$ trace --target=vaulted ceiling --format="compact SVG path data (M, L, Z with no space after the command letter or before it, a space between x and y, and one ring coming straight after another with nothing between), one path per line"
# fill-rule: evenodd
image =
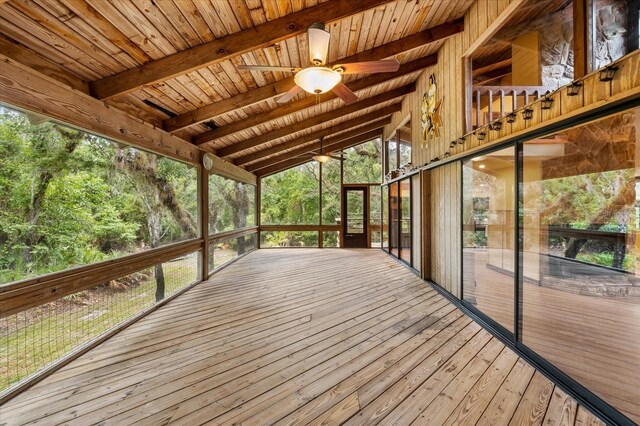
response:
M422 69L437 62L436 53L445 38L462 30L462 17L473 1L397 0L11 0L0 3L0 52L19 61L26 58L32 63L52 63L49 74L145 121L256 173L279 162L284 164L298 153L317 148L319 138L324 136L336 146L355 141L387 123L386 118L399 108L399 103L405 95L416 89L413 83ZM286 104L275 103L276 97L293 86L292 76L277 72L261 72L238 70L240 64L266 64L296 67L309 65L306 31L310 23L324 20L331 35L329 63L397 58L402 64L396 73L345 76L345 82L361 99L350 106L330 93L321 96L301 95Z

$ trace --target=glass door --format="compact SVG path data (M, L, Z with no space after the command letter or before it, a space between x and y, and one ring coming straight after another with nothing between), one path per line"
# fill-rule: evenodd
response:
M345 218L343 221L344 245L345 248L368 248L368 186L360 187L343 187L343 210Z

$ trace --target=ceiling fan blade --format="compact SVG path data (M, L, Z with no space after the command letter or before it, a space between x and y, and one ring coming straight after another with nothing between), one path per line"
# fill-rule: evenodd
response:
M324 65L327 59L329 42L330 38L330 33L325 30L324 23L315 23L310 26L308 32L309 58L312 63L317 66Z
M290 67L273 66L259 65L238 65L237 70L260 71L267 71L282 72L295 73L301 70L300 68Z
M280 104L285 103L289 101L295 97L298 94L304 90L297 85L295 85L285 93L276 100L276 102Z
M339 83L339 84L335 86L332 90L335 94L343 100L346 104L350 104L355 102L359 99L357 95L352 91L343 83Z
M329 155L330 158L335 159L340 161L344 161L344 157L343 156Z
M373 73L395 72L399 69L400 63L396 58L391 60L384 60L343 64L337 64L333 66L333 69L344 74Z

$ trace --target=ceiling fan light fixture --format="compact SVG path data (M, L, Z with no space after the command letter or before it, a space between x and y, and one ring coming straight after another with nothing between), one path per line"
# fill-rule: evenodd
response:
M294 77L295 83L308 93L313 94L322 94L327 92L334 88L337 84L341 82L342 76L337 72L327 67L310 67L299 71Z
M314 23L309 28L308 32L310 60L314 65L319 66L323 65L326 63L328 47L330 39L330 33L326 31L324 23Z
M322 154L314 156L313 155L313 159L320 163L324 163L328 162L331 158L330 156Z

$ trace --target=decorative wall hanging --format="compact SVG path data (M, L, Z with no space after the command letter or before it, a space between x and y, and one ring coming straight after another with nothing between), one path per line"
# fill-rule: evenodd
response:
M435 75L432 73L429 77L429 84L427 92L423 95L421 107L422 140L423 146L427 146L431 139L439 137L440 133L439 129L441 126L440 119L442 102L444 98L437 100L437 88Z

